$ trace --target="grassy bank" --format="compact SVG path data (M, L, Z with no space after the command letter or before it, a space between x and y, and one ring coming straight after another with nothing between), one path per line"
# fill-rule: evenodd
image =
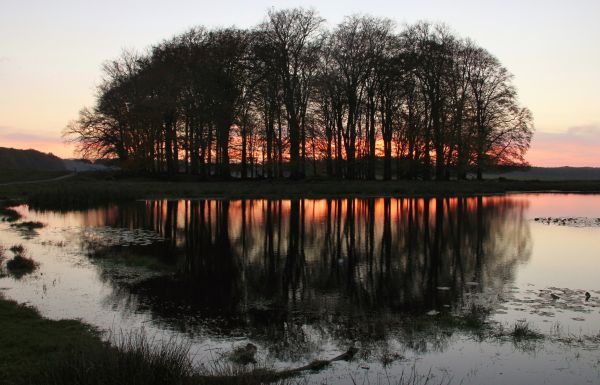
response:
M69 354L75 354L83 347L103 349L103 344L94 330L78 321L53 321L44 319L33 309L0 298L0 350L0 378L7 384L28 384L41 375L49 364L56 362L58 356Z
M185 180L173 181L154 180L141 178L115 178L110 175L97 176L79 175L62 181L17 185L0 186L0 198L20 199L40 208L83 208L113 202L120 202L134 199L157 198L316 198L362 196L445 196L491 194L500 194L510 192L530 192L547 191L596 193L600 192L600 181L526 181L504 180L470 181L367 181L321 180L290 181L286 180L263 181L216 181L206 182Z
M264 369L244 370L223 366L210 371L200 371L192 366L189 356L189 346L177 341L169 341L162 343L154 343L142 333L121 336L113 346L102 342L96 330L81 322L74 320L56 321L45 319L35 310L8 300L0 299L0 379L0 383L8 385L114 385L192 385L241 384L254 385L280 381L287 375Z
M71 172L66 170L62 171L35 171L13 170L8 170L0 169L0 183L27 182L41 180L45 180L60 177L68 174Z
M3 384L159 384L167 383L178 384L192 384L192 378L183 356L187 352L178 348L163 351L153 352L143 339L125 341L122 346L112 347L100 340L97 331L78 321L72 320L53 321L42 318L34 309L16 304L10 301L0 300L0 376Z

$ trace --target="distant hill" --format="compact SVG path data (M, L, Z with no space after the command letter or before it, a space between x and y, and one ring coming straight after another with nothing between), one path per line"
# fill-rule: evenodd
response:
M520 171L513 171L501 173L493 173L485 174L484 177L488 179L502 177L515 180L555 180L600 180L600 167L532 167L528 169Z
M6 148L0 147L0 170L24 170L47 171L62 171L67 169L62 159L51 154L47 154L34 150L22 150L11 148Z

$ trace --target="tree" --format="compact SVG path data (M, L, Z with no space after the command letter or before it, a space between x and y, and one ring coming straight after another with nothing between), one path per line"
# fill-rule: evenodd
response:
M266 21L253 29L208 29L198 27L155 45L144 54L126 52L103 66L103 79L98 89L95 106L80 111L79 119L68 125L64 134L76 141L83 156L117 158L123 167L136 172L172 176L184 172L202 178L230 178L239 172L240 177L283 177L287 167L291 179L303 178L308 172L319 175L322 161L328 177L376 179L379 159L383 157L383 179L395 178L430 179L435 169L435 179L464 178L473 170L481 178L485 169L499 165L523 164L533 130L531 113L519 104L511 74L487 51L470 41L457 37L445 26L418 22L397 34L390 20L364 16L348 17L329 32L323 30L323 21L314 10L296 9L269 11Z
M261 27L262 37L272 50L271 64L280 78L281 85L290 139L290 175L292 179L302 178L300 160L300 143L302 126L306 112L309 97L321 46L320 27L324 20L317 15L316 11L296 8L294 9L277 11L273 10L269 11L267 21Z

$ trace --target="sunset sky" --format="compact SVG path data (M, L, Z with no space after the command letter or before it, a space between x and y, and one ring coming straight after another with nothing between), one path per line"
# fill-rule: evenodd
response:
M331 26L337 23L346 15L362 13L391 18L399 25L424 20L445 22L460 36L471 38L494 54L514 75L521 102L532 110L535 120L536 133L528 158L534 166L600 166L600 10L600 0L551 1L524 0L486 1L353 1L206 1L131 1L3 0L0 14L0 147L32 148L66 157L73 156L71 147L63 143L61 132L68 122L76 118L79 110L94 103L95 87L100 81L102 63L119 55L123 49L143 50L151 45L196 25L252 27L264 19L267 9L300 6L316 8Z

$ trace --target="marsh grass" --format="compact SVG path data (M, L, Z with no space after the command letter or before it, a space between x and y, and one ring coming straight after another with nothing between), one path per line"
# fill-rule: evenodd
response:
M545 338L544 334L535 329L530 323L524 320L519 320L507 328L500 324L492 333L492 337L494 337L501 340L507 337L511 339L515 346L522 348L525 350L531 350L530 343L534 343Z
M213 363L209 370L205 367L195 368L190 358L190 345L175 338L159 342L147 336L143 331L121 334L112 345L104 344L62 355L47 365L35 379L35 384L58 385L164 385L255 385L276 383L282 385L299 383L299 381L291 379L291 375L254 365L252 367L228 364L221 361Z
M85 346L78 350L64 353L43 368L35 380L38 383L53 385L98 385L121 384L144 384L148 385L171 384L194 384L193 379L195 372L189 357L189 346L177 340L158 342L149 337L142 331L128 333L122 333L116 339L112 338L113 344L101 343Z
M160 341L147 335L143 330L121 334L109 336L111 344L98 341L91 344L86 344L75 349L62 352L42 366L41 370L29 379L31 384L55 385L167 385L255 385L273 383L284 384L296 382L288 382L276 371L256 366L246 367L215 362L210 369L204 367L198 368L194 366L190 358L190 344L175 338Z
M489 315L491 311L489 307L475 302L472 302L467 305L466 310L460 317L463 322L463 326L468 329L477 330L484 328L486 324L486 320Z
M531 327L531 325L526 321L516 321L510 330L509 334L513 339L518 340L534 340L543 338L543 335L539 332Z
M389 366L395 362L404 359L404 356L398 353L394 352L384 351L378 356L378 360L382 365L384 368Z

